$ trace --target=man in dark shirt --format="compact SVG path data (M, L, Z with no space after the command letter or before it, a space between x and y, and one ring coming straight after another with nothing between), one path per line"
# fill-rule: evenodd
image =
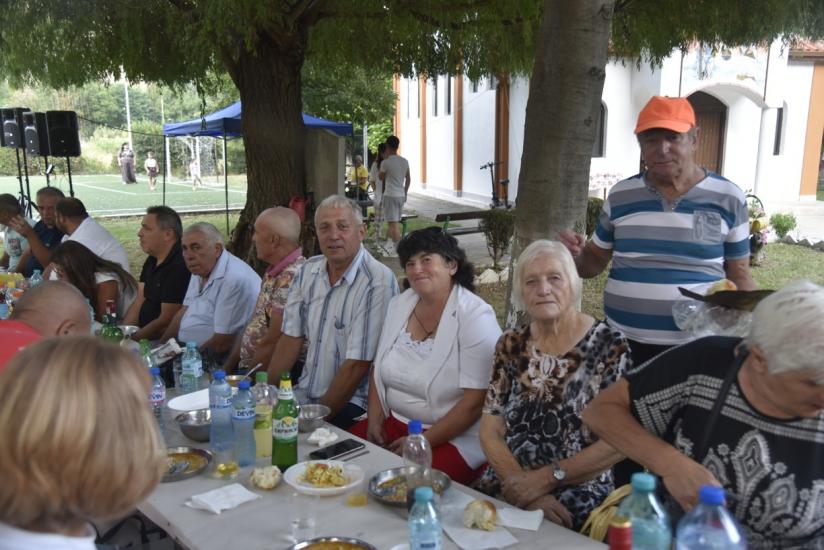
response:
M182 225L179 215L172 209L166 206L154 206L148 208L138 233L141 248L149 255L144 263L139 280L138 294L127 314L125 320L126 324L136 324L141 328L131 337L136 340L159 338L182 306L191 275L182 257L180 241L182 233Z
M59 245L64 234L55 224L56 214L56 206L59 200L63 198L65 194L57 187L44 187L36 192L36 206L41 218L32 228L20 217L12 220L11 225L28 240L29 247L22 255L18 264L20 272L26 277L30 277L35 269L43 271L49 263L52 250Z

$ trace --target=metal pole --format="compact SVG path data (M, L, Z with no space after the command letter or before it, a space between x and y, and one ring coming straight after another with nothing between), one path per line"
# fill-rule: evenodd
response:
M126 119L127 125L128 139L129 147L133 150L132 136L131 123L130 110L129 91L128 80L125 73L121 67L121 73L124 84L125 96Z
M228 180L227 159L226 161L227 151L226 136L224 132L223 137L223 146L224 168L224 176L225 198L225 203L226 207L225 211L227 238L230 234L229 221L229 209L228 186Z
M26 150L27 149L23 148L23 163L24 173L26 185L26 203L27 201L26 210L27 216L31 218L31 201L30 184L28 172L27 161L27 157Z
M168 140L164 134L164 183L166 175L171 179L171 169L170 164L165 161L170 157L169 152L169 147ZM164 100L162 91L160 96L161 110L161 127L165 126L165 115Z
M166 186L168 161L168 137L164 135L164 166L162 186L162 203L165 207Z
M50 178L49 169L48 171L49 165L48 156L44 156L43 158L46 169L45 168L44 175L45 173L47 187L50 187Z
M22 199L25 195L23 184L23 180L21 166L19 149L15 147L16 158L17 162L18 174L20 196Z
M362 144L363 150L362 154L364 163L364 166L369 167L368 150L368 131L366 122L364 120L362 131ZM357 174L356 177L357 180Z
M70 157L66 157L67 165L67 172L69 183L70 192L70 196L73 197L75 196L73 188L71 169Z

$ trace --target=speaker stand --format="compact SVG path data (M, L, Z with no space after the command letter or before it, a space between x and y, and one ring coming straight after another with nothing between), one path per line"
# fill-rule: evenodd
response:
M74 193L73 186L71 168L71 162L70 157L66 156L67 166L67 172L69 184L69 188L70 196L73 197L76 195Z
M23 166L25 178L26 186L26 197L27 201L26 208L27 217L31 218L32 214L31 200L30 185L27 162L27 157L26 150L27 149L23 148Z
M16 156L18 172L19 189L19 193L21 205L26 213L27 216L31 217L31 210L30 201L27 200L24 187L23 180L23 174L21 166L20 149L15 148L15 152ZM28 184L28 179L26 179L26 180Z
M44 157L43 155L44 166L46 167L43 173L44 173L46 180L46 186L50 188L50 177L49 164L48 157L46 154Z

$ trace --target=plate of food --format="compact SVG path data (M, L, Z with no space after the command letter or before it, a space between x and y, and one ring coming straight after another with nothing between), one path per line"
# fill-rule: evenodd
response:
M335 460L317 460L298 463L286 470L283 476L283 480L299 492L312 495L327 496L339 495L345 493L363 481L365 475L363 469L357 465Z
M288 548L288 550L377 550L374 546L362 540L348 537L344 537L324 536L305 541L300 542Z
M406 507L407 497L406 470L403 466L383 471L376 474L370 479L368 486L369 494L378 501L391 506ZM440 470L432 469L431 472L433 484L433 490L441 496L451 485L451 481L448 475Z
M162 482L171 482L186 479L203 472L212 460L212 456L210 452L203 449L190 447L176 447L167 449L167 469L162 478Z

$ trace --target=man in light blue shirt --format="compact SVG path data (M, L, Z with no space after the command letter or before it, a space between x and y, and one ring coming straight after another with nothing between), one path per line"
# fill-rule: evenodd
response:
M361 245L365 231L359 207L354 201L335 195L322 201L315 214L315 224L322 255L307 260L292 282L283 316L282 334L269 365L270 383L276 384L282 373L290 370L297 359L304 339L308 346L304 370L297 384L310 402L319 402L331 407L330 422L344 429L365 413L369 370L374 357L389 300L398 293L398 282L391 270L372 257Z
M208 223L195 223L184 230L181 242L182 254L187 267L192 274L182 307L176 314L161 339L174 337L184 342L195 341L200 349L210 349L217 357L230 351L236 338L251 318L260 287L261 279L250 266L224 249L221 235L213 225Z

